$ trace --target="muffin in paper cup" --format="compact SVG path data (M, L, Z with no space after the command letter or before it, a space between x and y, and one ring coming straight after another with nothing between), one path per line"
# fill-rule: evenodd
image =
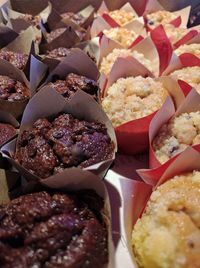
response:
M195 150L199 151L200 146L198 140L197 142L198 134L196 128L196 124L198 119L199 113L199 100L200 98L198 94L195 90L192 90L185 99L180 106L176 109L172 101L172 99L168 98L163 106L160 110L156 115L152 121L149 128L149 142L150 146L149 151L149 161L150 169L144 170L138 170L139 174L146 174L151 177L152 174L158 176L162 172L172 165L177 157L185 152L187 148L192 146ZM157 156L156 153L155 148L153 148L153 140L155 143L155 138L158 137L159 130L164 131L166 125L165 124L169 122L170 119L171 125L168 124L169 132L172 128L173 133L166 132L167 134L162 136L166 142L166 146L158 150L157 151ZM184 133L176 132L177 125L183 123L184 121ZM195 125L189 123L195 118ZM184 143L180 139L180 135L183 141L188 140ZM192 143L190 140L190 135L192 135ZM192 130L188 131L191 124ZM175 117L177 121L172 121ZM170 155L168 157L167 151ZM187 133L188 135L189 138L187 138Z
M50 265L55 266L59 261L59 265L67 261L64 257L72 252L64 250L63 256L59 258L59 253L54 250L70 244L70 248L74 248L73 241L76 239L67 239L71 235L77 235L76 242L76 254L71 254L71 258L68 258L69 264L73 266L80 267L84 265L86 260L91 264L98 264L98 267L112 268L115 267L115 255L112 237L112 222L109 196L105 187L101 180L95 175L90 172L81 170L77 172L74 170L70 172L70 177L66 182L65 173L61 174L56 178L50 178L44 181L33 184L27 183L25 178L20 187L10 194L10 199L7 193L8 189L4 188L1 195L3 204L1 209L9 203L11 207L18 199L18 204L22 212L25 203L30 208L25 211L23 216L30 216L30 211L37 211L36 215L41 216L39 222L33 217L28 218L33 224L34 228L31 233L37 230L34 223L36 222L42 227L46 226L46 231L45 242L54 237L53 243L45 244L44 247L50 252L49 259L45 258L46 255L41 252L44 261ZM14 259L15 262L22 263L28 258L30 263L34 265L35 259L30 259L30 255L23 254L23 261L20 256ZM79 233L80 216L86 221L82 223L85 231ZM96 230L95 242L91 240L93 236L88 241L88 234L93 235ZM36 241L31 240L29 244L31 248L33 244L39 247ZM85 212L81 214L81 204ZM54 229L49 229L49 221ZM77 222L76 229L74 229L74 222ZM45 202L47 210L44 211L44 204ZM92 247L87 244L92 242ZM1 249L6 251L6 246ZM37 232L37 238L41 233ZM11 245L10 251L14 250ZM88 253L87 259L84 257ZM88 220L84 218L88 216ZM32 252L34 257L34 249ZM20 225L20 220L17 225ZM7 251L7 256L10 254ZM56 228L56 234L54 231ZM101 263L99 260L101 257ZM30 206L31 201L33 202Z
M137 44L135 44L131 49L125 49L115 42L105 37L101 38L100 51L100 57L99 66L100 72L106 76L108 81L112 75L113 70L119 68L119 71L122 71L122 68L117 64L117 60L120 59L133 58L137 63L139 69L143 68L148 75L149 76L159 76L159 57L155 46L151 39L148 37L142 40ZM135 66L134 69L138 69Z
M118 66L118 68L114 68L107 83L104 93L104 97L102 100L102 106L108 114L115 127L119 150L127 154L134 154L144 152L148 147L148 136L149 126L152 119L164 102L168 95L172 95L178 106L185 96L174 80L165 78L155 79L149 77L145 69L139 67L135 60L130 57L125 59L118 59L115 67ZM126 105L127 106L129 98L131 101L128 110L128 106L124 111L119 109L114 112L115 107ZM136 85L145 91L136 92L134 97L133 93L137 88L134 89L131 85ZM128 112L134 102L135 111ZM144 101L145 109L141 108ZM128 95L125 94L124 88L125 87ZM127 102L122 103L127 97ZM132 95L130 94L131 90L133 90ZM121 117L123 120L120 124ZM134 120L129 119L127 118L134 118ZM149 104L151 108L148 110ZM114 97L116 92L116 99ZM112 103L112 106L109 108ZM141 84L141 86L137 85Z
M135 258L132 251L131 239L132 227L141 215L145 207L146 203L150 196L153 188L149 185L142 182L130 179L120 178L118 174L113 176L112 175L114 174L108 173L105 179L105 183L111 200L115 200L115 202L111 202L111 209L113 217L113 223L115 222L114 230L117 242L118 241L116 249L116 265L115 267L119 268L123 260L124 267L137 267L136 263Z
M148 202L144 213L134 227L132 236L133 248L139 267L186 267L199 266L199 256L198 256L200 241L200 235L198 226L199 218L195 216L199 214L199 202L200 198L199 191L200 176L199 169L200 154L191 148L188 148L184 153L177 157L175 161L166 169L158 175L154 174L151 177L154 182L154 190ZM141 173L141 177L146 181L146 175Z
M18 162L14 160L15 149L24 130L29 130L33 129L33 123L42 118L55 118L59 117L59 114L71 114L74 118L87 120L89 122L98 122L106 126L107 132L106 137L110 137L104 141L102 139L102 147L104 142L104 147L106 146L105 154L99 155L99 159L107 159L97 164L98 158L91 159L87 158L92 163L97 163L89 166L85 162L86 169L93 172L101 177L103 177L114 159L117 148L115 134L110 122L105 114L100 107L92 98L82 91L78 91L68 102L58 93L50 88L45 88L36 94L30 101L23 115L19 137L2 148L4 155L22 174L26 175L27 179L37 181L48 176L49 177L55 177L51 174L64 170L70 173L73 169L78 171L81 169L73 166L80 166L80 163L84 163L85 158L78 159L74 162L68 162L67 167L72 166L66 169L61 160L60 164L54 161L50 168L47 173L42 173L38 176L36 170L32 172L24 168ZM77 111L77 105L79 105L79 109ZM53 154L51 159L54 159ZM76 158L74 153L74 160ZM46 102L47 98L49 102ZM48 159L44 160L48 162Z

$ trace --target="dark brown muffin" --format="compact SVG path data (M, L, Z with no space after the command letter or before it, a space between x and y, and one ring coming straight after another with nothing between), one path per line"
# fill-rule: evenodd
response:
M7 50L1 50L0 53L0 59L1 59L5 60L9 62L17 68L20 69L24 69L24 68L26 64L28 59L28 55L21 53L19 53Z
M66 20L70 20L74 23L80 25L80 26L84 23L85 19L81 14L76 14L72 12L67 12L62 14L61 13L61 17L65 20L68 19Z
M49 43L53 41L53 40L57 38L66 31L67 28L65 27L63 28L59 28L52 31L48 34L47 35L47 42ZM84 29L76 30L74 28L74 30L80 39L81 40L83 39L85 35L85 31ZM72 29L71 27L68 28Z
M65 47L61 47L57 48L53 50L48 52L46 56L48 58L56 59L60 61L65 57L67 57L70 53L70 49L64 48Z
M82 90L87 93L91 95L96 101L98 100L99 90L98 84L95 81L84 76L82 76L72 73L71 73L66 76L65 80L56 80L58 81L48 83L47 85L53 88L58 92L64 97L68 100L72 98L77 90Z
M8 141L13 137L15 136L16 132L16 130L12 125L4 123L0 123L0 146L1 146Z
M47 118L39 119L33 124L33 128L30 130L24 131L19 138L19 140L14 157L18 163L31 172L41 178L46 178L54 174L59 173L70 167L77 167L84 168L99 162L112 158L113 154L114 146L109 136L108 137L106 126L100 123L83 121L74 118L71 114L63 114L50 121Z
M10 78L7 76L0 75L0 100L17 101L21 101L26 100L30 98L30 91L26 86L25 84L14 79Z
M45 268L68 268L72 267L81 268L99 268L104 266L108 261L108 240L107 228L100 211L103 207L103 201L95 192L88 190L89 191L78 192L69 194L55 193L50 194L44 191L22 196L5 205L0 206L0 267L5 268L11 268L15 267L24 268L36 267ZM87 200L90 195L97 205L91 208Z

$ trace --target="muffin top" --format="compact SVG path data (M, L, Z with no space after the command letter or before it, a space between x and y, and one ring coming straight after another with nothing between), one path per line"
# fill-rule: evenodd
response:
M27 55L23 53L19 53L7 50L0 50L0 59L1 59L5 60L9 62L17 68L22 70L22 68L23 70L26 64L28 59L28 55Z
M162 126L159 131L157 135L153 141L152 145L157 158L161 163L164 163L179 153L183 151L189 146L195 145L200 143L200 111L195 112L185 113L173 118L167 123Z
M0 100L17 101L21 101L28 100L30 97L30 91L26 86L25 84L14 79L10 78L7 76L0 75Z
M71 73L66 76L65 80L56 80L58 81L48 83L47 86L49 86L53 88L64 97L68 100L72 98L77 90L82 90L92 96L96 101L98 100L99 90L98 84L95 81L84 76L82 76L72 73Z
M66 12L62 14L61 13L61 17L64 19L70 20L74 23L80 25L80 26L84 23L85 19L82 15L77 13L78 14L76 14L72 12Z
M132 242L133 248L139 267L148 268L182 268L191 267L195 268L200 267L200 261L199 257L200 247L200 190L200 172L195 171L192 173L185 174L178 176L176 176L159 187L152 194L147 206L146 210L141 219L139 219L134 227L132 235Z
M168 24L172 21L177 18L177 14L176 16L174 13L164 10L159 10L161 11L157 11L150 14L147 14L146 17L148 28L149 26L152 30L153 29L161 24L166 25L164 24Z
M134 13L133 12L129 12L125 10L121 9L120 10L116 10L108 12L109 16L113 19L121 26L123 26L131 22L135 17Z
M129 48L138 36L133 30L129 30L125 28L121 28L117 27L116 28L112 28L108 30L107 29L102 32L109 38L121 44L123 47L128 48Z
M0 123L0 146L1 146L12 138L16 135L16 129L10 124L4 123Z
M64 33L67 29L67 27L61 27L63 28L58 28L52 31L48 34L47 35L47 42L49 43L53 41L53 40L57 38ZM77 30L74 29L75 32L80 39L81 40L83 39L85 35L85 31L83 29ZM70 26L69 29L72 29Z
M135 77L122 78L118 79L116 83L115 83L107 90L107 94L103 100L102 103L103 108L112 122L114 127L116 127L124 123L147 116L158 110L162 105L166 98L168 94L167 90L163 87L162 83L155 80L149 77L145 78L140 76L133 78Z
M104 124L93 122L88 122L83 120L79 120L68 114L63 114L58 116L53 120L49 120L45 118L38 119L33 125L32 129L23 131L19 138L18 143L14 157L18 163L31 172L41 178L46 178L54 174L59 173L70 167L77 167L84 168L105 160L111 159L113 155L114 146L110 138L107 133L107 130Z
M200 58L200 44L185 44L179 47L179 48L175 50L176 55L178 55L178 56L185 53L190 53Z
M36 267L52 268L55 267L73 267L82 268L103 267L108 261L108 252L107 229L101 213L104 203L102 199L94 192L90 190L79 191L81 192L69 193L63 193L53 192L49 193L43 191L25 195L11 201L10 203L0 206L0 264L2 268L21 267L25 268ZM90 204L91 199L93 205Z
M174 44L184 37L189 31L185 28L175 27L174 26L170 24L166 24L165 26L164 24L164 28L168 37L172 44Z
M200 76L199 78L200 67L196 66L194 67L189 67L183 68L179 70L177 70L170 74L171 77L176 79L178 80L182 80L189 84L190 86L194 87L199 94L200 94Z
M51 50L53 51L48 51L47 55L45 56L48 58L56 59L60 61L64 58L68 56L70 53L70 49L64 48L65 47L60 47L58 48Z
M127 49L115 49L105 57L103 58L101 63L100 66L100 72L106 74L104 75L108 76L115 62L119 57L124 58L131 56L135 58L136 59L148 69L153 72L156 64L152 64L152 63L149 59L145 58L143 54L133 50Z

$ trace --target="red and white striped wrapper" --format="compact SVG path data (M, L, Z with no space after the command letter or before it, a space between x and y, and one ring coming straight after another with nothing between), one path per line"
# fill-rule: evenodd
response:
M153 119L150 124L149 131L149 163L150 169L142 169L138 170L139 175L145 176L145 182L155 186L154 180L162 174L166 169L172 165L179 155L183 154L183 152L173 157L163 164L160 163L156 156L152 147L152 143L162 125L168 122L172 118L178 116L183 113L187 113L199 111L200 96L195 90L191 90L187 97L184 100L180 106L176 109L173 102L171 98L168 98L162 107ZM191 147L200 152L200 144L198 144Z

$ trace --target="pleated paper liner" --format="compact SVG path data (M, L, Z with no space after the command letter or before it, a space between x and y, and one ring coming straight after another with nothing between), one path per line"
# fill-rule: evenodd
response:
M194 90L192 90L185 99L180 106L176 109L173 102L171 98L167 99L163 106L153 119L150 124L149 131L149 145L150 143L149 152L149 163L150 169L143 170L139 170L139 174L146 174L148 181L146 179L146 182L151 184L153 185L154 178L158 177L163 172L169 167L173 164L177 157L183 153L178 154L167 161L165 163L161 164L158 159L157 159L152 147L152 142L157 134L162 125L168 122L171 118L179 115L186 112L195 112L199 110L199 105L200 97L198 93ZM195 150L199 151L200 149L200 145L196 145L192 146Z
M105 268L115 268L115 255L113 243L112 238L112 223L110 203L109 196L105 186L98 176L95 175L88 171L78 170L71 170L70 177L66 180L67 173L64 172L55 178L49 178L35 184L28 183L25 178L20 186L9 194L9 184L8 180L12 179L12 177L14 181L15 177L14 178L13 174L7 179L3 170L0 170L0 181L2 186L0 190L0 204L4 203L5 204L9 202L13 195L17 197L21 195L28 194L33 192L46 191L52 191L52 190L63 193L72 193L76 194L76 192L84 190L93 190L96 194L102 198L104 202L104 206L102 207L100 212L102 216L107 227L108 235L108 264L103 267ZM20 178L17 179L20 180Z
M20 132L19 136L24 129L30 129L35 121L40 118L46 118L57 115L62 112L63 113L68 113L72 114L75 118L82 119L89 121L99 122L105 124L107 128L107 132L110 137L113 144L113 155L112 159L109 159L86 168L88 170L103 177L111 164L115 158L115 153L117 150L117 146L115 134L111 123L101 108L93 98L80 90L74 95L70 101L66 101L62 96L53 89L49 87L42 90L35 95L29 102L24 112L23 117L21 123ZM23 175L29 180L39 181L41 179L24 168L17 163L13 158L17 141L16 139L2 147L2 152L4 152L4 156L8 158L8 159L20 172ZM77 170L79 173L80 168L67 168L66 171L70 174L71 170ZM58 175L54 175L50 177L55 177ZM78 105L79 109L76 109Z

